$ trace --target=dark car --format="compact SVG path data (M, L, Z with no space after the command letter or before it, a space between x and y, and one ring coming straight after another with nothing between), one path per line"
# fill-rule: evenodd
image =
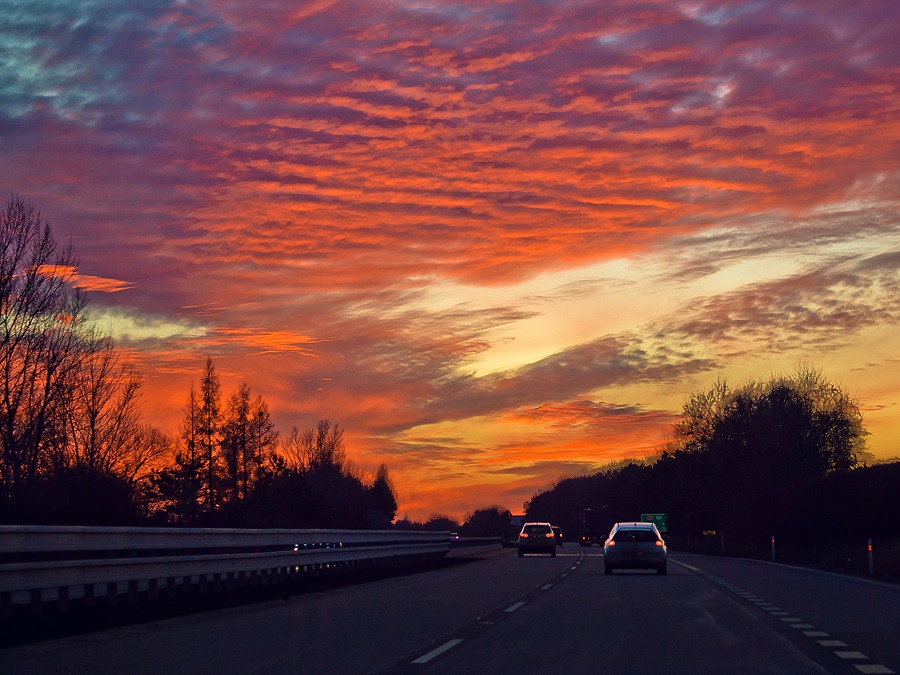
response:
M563 547L563 535L561 529L561 527L556 525L551 525L556 538L556 542L559 547Z
M604 546L604 565L606 574L612 574L615 568L632 569L655 569L659 575L667 574L667 547L655 524L648 522L623 522L614 524Z
M531 522L524 524L517 540L518 556L521 557L526 553L550 553L554 558L556 555L556 536L550 523L542 522Z

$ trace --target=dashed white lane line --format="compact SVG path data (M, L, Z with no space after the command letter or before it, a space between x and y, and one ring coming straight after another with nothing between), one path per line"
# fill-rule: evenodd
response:
M463 639L452 639L447 642L416 659L411 663L418 664L422 664L427 663L452 648L463 642Z
M449 640L440 646L413 660L409 663L419 665L426 664L451 649L464 642L464 638L455 638ZM504 613L513 613L523 606L527 604L527 600L517 601L505 609ZM487 626L494 625L495 621L489 620L479 620L476 622L481 626ZM540 590L545 591L550 589L554 584L551 582L540 587ZM568 574L564 573L558 578L564 578Z
M802 630L803 635L813 638L827 638L831 637L827 632L815 629L813 625L806 623L799 617L791 616L790 612L784 611L752 593L685 563L677 563L684 567L702 575L762 610L791 628ZM838 640L820 639L816 641L822 646L830 649L835 656L846 661L861 660L869 660L868 656L860 652L847 649L839 649L849 647L846 643ZM852 664L859 672L878 675L893 675L894 671L880 664L873 664Z

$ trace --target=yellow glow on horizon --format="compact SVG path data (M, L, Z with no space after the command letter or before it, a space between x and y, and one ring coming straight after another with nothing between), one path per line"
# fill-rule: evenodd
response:
M205 335L207 331L202 328L185 323L174 322L148 316L138 317L111 309L92 313L92 319L94 324L125 342L137 342L147 340L160 340L169 339L174 337L195 338Z

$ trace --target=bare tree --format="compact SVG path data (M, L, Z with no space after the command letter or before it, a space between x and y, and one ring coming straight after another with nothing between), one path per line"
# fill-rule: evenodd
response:
M122 359L115 349L112 338L99 336L91 341L95 348L82 359L78 368L73 370L67 383L68 393L66 400L64 433L51 459L60 470L76 468L84 469L88 475L120 471L141 461L130 455L142 455L145 450L141 447L140 394L143 378L132 362Z
M44 450L53 436L64 432L61 417L68 403L71 379L88 354L92 353L92 333L85 327L86 295L72 286L77 264L73 246L58 247L49 225L31 203L13 196L0 216L0 370L0 500L14 505L34 482L46 461Z
M305 454L304 454L302 437L304 433L294 424L290 433L281 444L280 453L284 460L285 464L290 470L298 472L304 469Z
M115 473L125 479L131 487L134 502L143 515L149 515L154 509L156 499L153 479L157 472L172 456L176 446L173 438L154 427L146 425L139 425L119 463L114 468Z
M682 416L674 424L675 445L680 443L688 450L698 450L708 445L717 428L726 417L732 401L733 392L729 388L724 379L718 378L708 391L693 392L683 406Z
M295 425L282 447L288 465L293 469L306 472L314 472L320 469L335 468L344 471L347 467L346 451L343 436L344 432L336 423L332 424L327 418L318 422L315 428L307 429L301 432Z
M172 455L175 444L172 438L158 429L141 423L136 429L122 455L113 467L114 471L134 485L141 485L147 481L160 464Z

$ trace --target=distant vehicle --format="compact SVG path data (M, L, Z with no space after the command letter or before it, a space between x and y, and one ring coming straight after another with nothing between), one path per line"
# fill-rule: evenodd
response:
M602 545L608 532L615 522L610 514L610 509L606 506L596 508L583 508L581 512L581 531L580 542L581 546L589 546L595 543Z
M509 522L507 529L501 536L501 542L502 546L507 547L515 546L520 532L526 521L526 515L510 515Z
M556 525L551 525L556 538L557 546L562 547L563 545L563 535L561 529L561 527Z
M546 522L531 522L525 524L519 534L517 542L518 556L522 558L525 553L539 553L543 552L550 553L552 557L556 557L556 537L551 525Z
M604 566L606 574L612 574L614 569L655 569L659 575L667 574L667 547L655 524L644 522L621 522L614 525L607 538L604 547Z

